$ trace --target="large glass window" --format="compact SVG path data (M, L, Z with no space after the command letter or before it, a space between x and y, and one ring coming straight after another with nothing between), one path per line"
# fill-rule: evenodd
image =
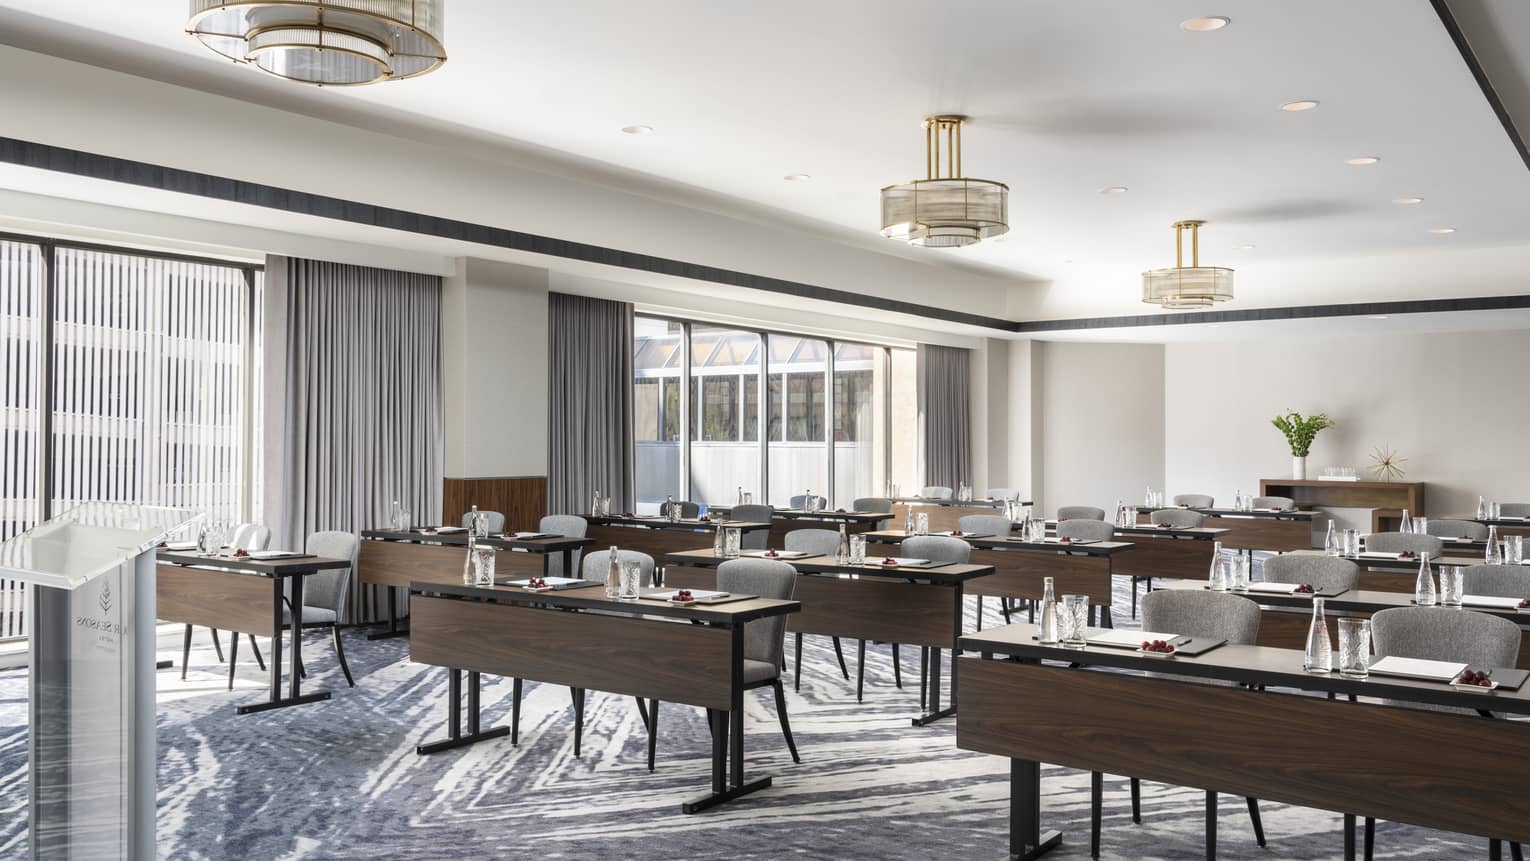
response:
M758 401L761 338L758 333L691 324L690 331L693 431L690 453L689 499L710 504L734 503L740 488L753 492L759 486ZM752 413L746 404L747 392L754 392ZM755 428L746 428L747 421L756 423Z
M681 497L682 464L681 459L681 386L684 358L681 323L639 316L634 324L634 421L636 490L638 513L657 513L658 507L668 496Z
M793 498L810 492L819 496L828 494L828 450L825 437L825 401L828 345L825 341L789 335L769 334L768 339L769 361L767 371L772 381L780 383L770 387L772 396L768 406L772 416L772 426L781 428L781 436L771 436L768 443L769 504L782 508L790 506Z
M850 508L856 498L886 494L888 467L888 350L861 344L844 343L835 345L834 362L834 418L835 470L834 499L836 506Z

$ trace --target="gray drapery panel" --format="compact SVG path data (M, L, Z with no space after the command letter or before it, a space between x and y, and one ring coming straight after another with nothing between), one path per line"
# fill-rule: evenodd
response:
M935 345L919 344L917 348L917 396L919 419L919 453L923 468L923 484L955 488L962 483L970 483L969 350Z
M440 277L327 262L270 257L266 289L265 462L264 510L275 548L301 548L310 533L326 530L357 532L386 523L394 500L412 512L415 523L434 524L440 519L443 486L442 369L440 334L442 281ZM353 575L346 621L374 621L380 615Z
M634 495L633 443L633 305L626 303L550 292L548 314L549 390L548 512L554 514L585 514L596 490L611 496L613 511L632 511Z

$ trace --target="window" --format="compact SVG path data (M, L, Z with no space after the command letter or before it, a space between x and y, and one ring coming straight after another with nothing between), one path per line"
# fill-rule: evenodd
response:
M857 498L887 494L889 445L888 383L889 351L861 344L835 344L834 359L834 404L835 478L833 495L836 506L849 508Z
M636 492L639 513L655 513L667 496L681 496L681 376L684 359L681 324L647 317L637 317L634 331L634 421Z
M759 333L691 324L690 329L693 429L690 452L689 500L718 504L735 502L740 489L754 490L761 482L757 419L761 342ZM753 391L756 407L748 420L755 423L753 430L745 430L746 391Z
M809 490L816 496L825 495L829 489L829 452L825 442L825 397L828 345L825 341L789 335L770 334L768 376L781 382L779 387L772 387L773 398L769 404L774 424L781 424L785 436L770 439L768 460L769 482L768 502L775 507L789 507L793 497L806 495Z

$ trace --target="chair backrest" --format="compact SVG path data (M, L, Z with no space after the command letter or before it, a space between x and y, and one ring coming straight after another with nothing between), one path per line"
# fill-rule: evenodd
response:
M969 561L972 548L966 541L950 536L915 536L903 540L900 545L899 555L908 558L928 559L936 562L961 564Z
M1378 612L1372 616L1373 645L1377 656L1394 656L1421 659L1467 662L1478 668L1512 668L1517 661L1521 636L1520 628L1512 622L1488 614L1454 608L1428 607L1399 607Z
M892 499L886 498L869 497L855 499L851 509L856 512L877 513L891 513L894 503Z
M1530 516L1530 503L1502 503L1499 507L1501 516L1512 517L1523 517Z
M1376 552L1396 553L1401 552L1426 553L1436 556L1441 554L1444 542L1438 537L1430 535L1420 535L1413 533L1384 532L1364 535L1364 549Z
M1001 515L963 515L958 520L959 531L1004 538L1009 536L1013 528L1013 522Z
M1058 522L1077 519L1092 520L1104 520L1105 514L1103 509L1091 506L1061 506L1057 512Z
M1530 567L1512 564L1475 564L1463 569L1463 592L1470 595L1525 599L1530 597Z
M505 520L504 514L498 511L480 510L476 513L483 519L486 531L491 535L497 535L504 532ZM474 512L470 511L463 514L460 525L466 528L471 528L471 519Z
M771 523L774 516L774 508L768 505L754 504L733 505L730 515L731 519L744 522ZM746 532L741 535L740 548L748 550L765 549L768 545L770 529Z
M797 575L795 569L787 563L775 560L755 558L731 559L719 565L716 577L718 589L739 594L752 594L764 598L790 600L794 595ZM787 617L783 615L747 622L744 633L744 657L780 667L784 656L784 639Z
M581 576L585 579L603 583L609 570L610 549L591 552L585 555L581 564ZM645 586L654 582L655 560L648 554L637 551L618 549L617 558L621 565L636 562L640 568L640 583Z
M993 499L998 500L1012 500L1017 498L1019 492L1015 489L1006 487L992 487L988 489L988 496Z
M805 494L791 496L789 502L789 507L793 509L805 510L809 507L808 504L810 498L815 501L817 508L822 509L827 507L827 501L825 497L815 494L810 497Z
M1285 554L1265 559L1262 566L1264 581L1282 583L1309 584L1317 591L1351 590L1357 588L1360 566L1349 560L1337 557Z
M700 507L698 503L690 501L675 501L673 504L678 507L680 512L679 516L684 519L693 519L699 516ZM669 517L671 503L667 501L660 504L659 515Z
M1082 519L1060 521L1055 532L1059 538L1065 537L1074 540L1109 541L1114 540L1115 526L1102 520Z
M1203 494L1181 494L1173 497L1173 503L1177 506L1185 506L1191 508L1209 508L1214 507L1214 496Z
M953 495L953 491L950 487L940 486L926 486L921 489L920 496L929 499L951 499Z
M839 535L837 530L814 528L804 528L786 532L784 539L784 549L793 552L805 552L817 555L833 555L838 551Z
M1204 519L1204 515L1197 511L1177 508L1173 509L1163 509L1152 512L1150 520L1154 525L1165 524L1177 528L1196 528L1202 526Z
M582 538L587 535L588 523L584 518L576 515L547 515L539 521L538 531L565 537ZM574 576L564 572L561 552L548 555L546 571L548 576ZM572 569L579 572L582 550L575 550L571 555Z
M233 549L251 551L268 549L271 533L269 528L262 524L254 523L242 523L235 527L228 543Z
M1474 521L1446 519L1430 519L1427 524L1427 534L1432 536L1458 538L1466 538L1474 540L1483 540L1487 537L1488 527Z
M337 621L343 618L350 578L355 567L359 545L359 537L353 533L341 531L322 531L311 534L306 540L305 552L316 556L347 560L351 563L350 567L318 572L305 578L303 600L305 606L327 609L335 611Z
M1256 496L1252 498L1251 507L1257 509L1271 509L1281 511L1290 511L1295 510L1295 502L1293 498L1278 496Z
M1141 604L1143 630L1225 640L1232 644L1251 645L1257 640L1261 617L1259 605L1250 599L1226 593L1182 590L1156 590L1145 595Z

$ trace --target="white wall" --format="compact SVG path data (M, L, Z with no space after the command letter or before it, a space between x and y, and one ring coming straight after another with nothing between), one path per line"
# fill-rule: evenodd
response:
M1165 366L1163 345L1045 342L1032 354L1032 362L1039 364L1039 391L1032 391L1032 409L1039 411L1041 457L1045 466L1038 486L1033 476L1032 489L1039 509L1052 514L1061 505L1094 505L1110 511L1118 499L1131 502L1140 497L1147 486L1162 487L1164 479ZM1033 390L1038 377L1033 368Z
M1165 363L1168 386L1165 413L1167 486L1170 492L1204 492L1229 501L1237 489L1256 493L1259 479L1290 476L1290 451L1269 418L1290 408L1303 413L1326 412L1338 425L1318 435L1308 460L1308 477L1320 474L1324 465L1369 467L1372 448L1389 445L1406 459L1404 481L1426 481L1426 512L1433 517L1473 512L1479 493L1500 501L1530 501L1530 460L1522 455L1522 429L1530 425L1530 399L1525 396L1519 373L1530 366L1530 338L1523 332L1479 332L1418 335L1167 345Z

